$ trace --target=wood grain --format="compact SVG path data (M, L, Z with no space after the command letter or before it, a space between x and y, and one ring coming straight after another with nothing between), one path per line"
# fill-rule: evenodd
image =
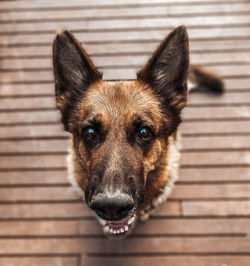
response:
M118 266L128 265L217 266L250 266L249 232L250 228L250 114L250 37L250 2L241 0L148 0L60 1L37 0L33 1L0 1L0 111L0 265L7 266L60 266ZM178 180L168 201L160 206L147 222L138 224L132 236L123 241L112 241L104 238L101 230L92 213L70 184L67 175L66 160L69 134L64 132L60 122L61 116L55 107L52 61L52 42L58 29L63 27L72 31L84 46L99 69L104 72L104 79L135 79L137 70L143 65L162 39L176 26L181 24L188 25L191 63L207 65L224 78L226 93L220 97L206 93L189 93L187 108L183 111L182 136L182 154Z

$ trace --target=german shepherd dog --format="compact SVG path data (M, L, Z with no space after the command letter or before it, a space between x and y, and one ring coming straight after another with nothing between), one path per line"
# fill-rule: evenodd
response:
M187 97L187 80L196 86L202 86L218 92L222 92L223 84L220 78L201 67L189 66L189 46L187 32L185 26L180 26L170 33L161 43L147 63L137 74L137 79L133 81L104 81L101 74L97 69L79 42L67 31L62 31L56 36L53 46L53 59L55 82L56 100L57 106L61 112L65 130L72 134L72 147L69 157L69 172L71 183L77 187L89 208L93 210L106 235L117 237L125 237L131 232L136 220L144 220L160 204L166 201L178 176L178 165L179 155L177 130L181 120L180 114L186 103Z

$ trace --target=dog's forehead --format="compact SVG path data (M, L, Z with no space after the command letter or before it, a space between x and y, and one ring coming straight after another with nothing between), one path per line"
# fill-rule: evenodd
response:
M91 86L84 98L81 104L81 112L83 117L86 112L90 113L91 111L92 115L99 114L104 114L116 118L124 117L129 114L132 115L148 114L149 116L153 116L152 118L157 120L161 118L162 114L161 115L160 105L156 98L148 87L142 83L138 81L109 82L105 81L99 81Z

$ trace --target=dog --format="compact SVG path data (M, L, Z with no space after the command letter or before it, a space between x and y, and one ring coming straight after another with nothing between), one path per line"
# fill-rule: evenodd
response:
M133 81L105 81L81 45L70 32L64 30L57 34L53 44L53 60L55 83L56 104L62 115L62 122L66 131L71 133L72 146L68 159L69 176L72 184L76 187L88 206L94 213L101 225L105 234L117 238L127 237L132 231L136 221L147 219L151 212L168 198L178 177L179 145L179 138L178 127L181 122L181 111L185 107L187 99L187 86L207 88L219 93L223 92L223 83L220 77L199 66L189 66L189 47L187 30L184 26L180 26L171 32L161 43L146 64L137 74L137 79Z

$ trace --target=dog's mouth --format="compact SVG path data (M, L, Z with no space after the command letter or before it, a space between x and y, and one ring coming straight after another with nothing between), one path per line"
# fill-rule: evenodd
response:
M124 219L120 221L107 221L99 217L98 218L99 223L102 225L103 231L107 236L124 236L129 234L134 226L136 220L136 216L134 213L134 215L128 218Z

